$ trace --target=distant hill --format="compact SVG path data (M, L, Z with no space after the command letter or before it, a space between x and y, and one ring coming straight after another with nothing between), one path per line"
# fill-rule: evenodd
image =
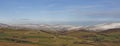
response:
M116 24L105 24L101 26L89 26L85 27L83 26L79 26L63 25L54 25L34 24L16 25L0 24L0 46L116 46L120 45L120 29L118 23L116 26ZM114 26L112 27L111 25L112 25ZM96 28L95 29L95 30L92 29ZM108 25L108 29L107 27Z
M5 28L10 27L10 26L6 24L0 23L0 28Z
M47 30L51 31L62 32L66 31L64 32L69 31L73 31L71 30L77 31L81 31L79 30L83 31L81 30L88 31L92 31L97 32L104 31L112 29L116 29L120 28L120 23L111 23L101 24L90 26L80 26L66 25L55 25L41 24L23 24L11 25L0 23L0 28L7 28L20 29L29 29L40 30L49 31Z

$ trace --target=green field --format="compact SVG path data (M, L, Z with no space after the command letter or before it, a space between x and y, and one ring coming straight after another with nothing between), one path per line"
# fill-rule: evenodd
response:
M57 32L45 31L32 30L28 29L15 29L1 28L0 31L0 46L119 46L120 44L120 33L119 29L115 30L110 30L110 32L95 32L79 31L72 31L61 33Z

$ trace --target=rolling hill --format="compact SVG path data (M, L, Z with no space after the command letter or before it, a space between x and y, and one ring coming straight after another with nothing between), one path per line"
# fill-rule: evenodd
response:
M87 27L79 26L75 26L57 25L51 26L53 25L36 25L36 23L33 27L33 25L28 26L27 24L27 26L25 25L21 26L23 25L17 26L19 25L14 25L0 24L0 27L3 27L1 28L0 29L0 46L116 46L120 45L120 28L118 28L119 26L119 24L113 23L115 24L111 23L113 24L105 24L98 26L91 26ZM95 28L95 30L93 30L91 29ZM109 26L108 28L105 26ZM101 29L102 26L103 29ZM98 30L99 27L100 29ZM106 30L103 30L104 29Z

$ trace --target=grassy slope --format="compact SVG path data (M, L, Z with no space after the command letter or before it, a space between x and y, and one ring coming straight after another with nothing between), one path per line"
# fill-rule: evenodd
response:
M20 29L19 30L2 28L1 30L0 28L0 46L116 46L120 45L120 32L104 32L106 33L101 32L97 33L93 32L77 31L71 31L66 33L62 35L57 33L57 34L47 32L41 31L30 30Z

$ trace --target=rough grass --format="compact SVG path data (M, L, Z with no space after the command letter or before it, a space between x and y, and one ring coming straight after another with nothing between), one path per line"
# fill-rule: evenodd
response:
M100 32L100 33L81 31L75 31L65 32L67 33L63 35L58 33L57 34L55 33L40 31L31 30L27 29L16 29L18 30L14 29L7 29L3 28L1 29L0 30L0 46L115 46L120 45L120 32L116 32L104 33Z

